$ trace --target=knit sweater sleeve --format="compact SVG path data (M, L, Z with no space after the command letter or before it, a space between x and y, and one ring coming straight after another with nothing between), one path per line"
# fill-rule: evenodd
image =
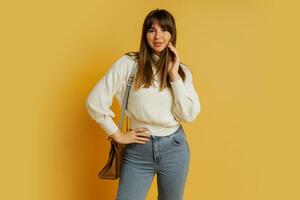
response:
M122 70L121 70L124 64L126 65L125 56L120 57L109 69L101 80L99 80L91 91L86 100L85 104L89 114L92 119L96 121L105 132L109 136L110 136L119 129L119 128L113 120L115 113L109 108L111 107L113 98L118 92L121 88L123 82L122 79L123 79Z
M183 69L186 75L186 78L184 82L181 77L178 80L174 81L170 81L171 86L172 88L174 100L172 108L172 111L176 120L179 121L187 122L191 122L195 120L201 109L200 103L198 95L193 86L192 75L191 71L186 67L184 65Z

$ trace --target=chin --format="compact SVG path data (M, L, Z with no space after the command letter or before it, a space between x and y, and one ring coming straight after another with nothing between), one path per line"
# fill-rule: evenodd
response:
M165 49L165 47L163 48L156 49L154 48L155 51L160 53L164 51L163 50Z

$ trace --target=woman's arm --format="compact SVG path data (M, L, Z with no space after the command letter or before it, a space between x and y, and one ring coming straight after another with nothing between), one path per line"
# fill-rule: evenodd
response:
M121 67L125 64L126 66L125 59L127 59L123 56L117 60L110 68L103 78L96 84L90 93L85 103L86 107L91 118L97 122L106 133L109 137L119 129L115 123L112 118L115 117L115 113L109 108L111 107L113 98L117 92L121 89L122 83L122 77Z
M200 103L197 92L195 90L193 86L192 77L191 71L186 67L183 68L183 69L186 75L186 79L183 83L183 81L181 77L175 79L175 81L170 81L171 86L172 88L174 100L172 111L176 120L186 122L191 122L195 120L201 109Z

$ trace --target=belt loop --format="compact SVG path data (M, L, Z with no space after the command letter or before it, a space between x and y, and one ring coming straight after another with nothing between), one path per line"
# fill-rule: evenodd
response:
M151 136L152 140L155 141L156 136L152 135Z
M172 138L174 133L171 134L167 136L170 138Z

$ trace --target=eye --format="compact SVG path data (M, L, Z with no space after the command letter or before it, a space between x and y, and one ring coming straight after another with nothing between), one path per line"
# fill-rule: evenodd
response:
M155 32L155 29L151 28L153 29L148 29L147 33L148 32ZM160 31L164 32L168 31L167 32L169 31L165 28L160 29L162 30Z

